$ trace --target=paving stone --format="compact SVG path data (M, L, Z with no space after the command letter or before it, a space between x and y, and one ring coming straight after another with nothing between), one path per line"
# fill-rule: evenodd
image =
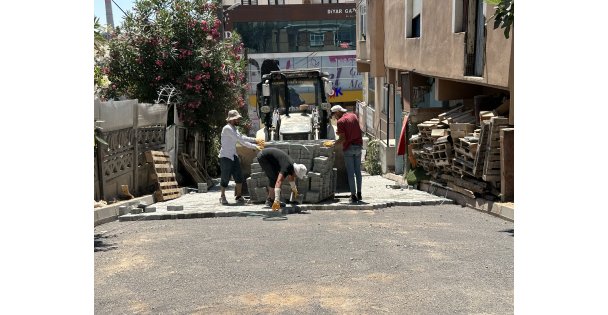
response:
M128 205L121 205L121 207L120 205L118 209L119 211L119 215L123 215L129 213L130 211L130 206Z
M454 202L441 196L437 196L424 191L405 189L391 189L386 187L396 184L394 181L378 176L371 176L364 174L363 179L364 203L350 204L343 197L349 192L339 192L340 198L335 198L336 170L332 168L331 172L322 173L309 172L305 180L310 185L318 185L308 190L304 189L300 179L296 184L306 203L295 207L290 206L285 208L286 213L289 214L300 211L327 210L374 210L397 206L412 206L445 204ZM251 187L250 183L258 181L249 177L247 181L251 198L249 204L238 206L233 204L229 207L223 207L218 204L219 192L219 186L212 187L205 194L186 194L176 199L165 202L159 202L147 207L142 214L132 214L125 212L118 217L120 221L202 218L237 216L246 216L270 213L270 208L263 206L267 194L264 187ZM227 191L227 196L232 199L234 188L234 182L230 182ZM263 192L264 197L256 205L254 195ZM187 211L181 213L170 210L176 205ZM284 197L289 198L289 188L287 188ZM155 208L157 212L148 212L147 208L151 209ZM265 174L259 181L267 181Z
M183 205L171 205L167 206L167 211L182 211L184 209Z
M145 207L144 211L145 213L149 213L156 212L156 207L154 206L149 206Z

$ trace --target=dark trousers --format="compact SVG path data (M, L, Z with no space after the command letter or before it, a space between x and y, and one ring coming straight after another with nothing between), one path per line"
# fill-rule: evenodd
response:
M230 160L229 158L224 157L220 158L220 167L221 177L220 186L226 188L232 175L234 179L235 183L239 184L243 182L243 176L240 164L240 160L237 155L234 155L234 160Z

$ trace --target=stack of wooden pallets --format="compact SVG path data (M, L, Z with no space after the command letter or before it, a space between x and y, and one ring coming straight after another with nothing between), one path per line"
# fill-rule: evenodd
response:
M448 136L444 136L437 139L434 144L432 153L433 161L436 167L441 168L445 170L451 170L451 162L453 154L452 153L452 146L448 140Z
M469 137L458 138L454 140L454 150L453 167L453 171L458 174L464 175L465 174L472 176L474 176L473 169L476 153L477 155L478 143L479 139L471 136Z
M491 117L489 124L487 137L485 161L483 165L482 180L489 182L500 182L500 129L508 127L508 118L500 117Z

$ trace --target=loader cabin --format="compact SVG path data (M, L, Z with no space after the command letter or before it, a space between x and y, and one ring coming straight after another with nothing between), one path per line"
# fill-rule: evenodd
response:
M281 139L301 140L327 138L327 129L319 126L327 126L329 122L329 113L330 105L327 101L327 92L332 93L332 82L328 80L329 74L318 69L298 69L294 70L273 71L262 76L261 83L257 85L258 114L265 126L267 135L271 134L270 130L276 131ZM276 111L280 118L277 122L273 117Z
M295 70L272 71L270 74L266 74L262 76L261 84L258 85L257 89L258 111L261 118L263 113L268 112L272 112L278 108L280 115L306 110L309 114L314 106L320 109L322 104L327 102L327 93L331 88L331 81L328 80L329 74L318 69L299 69ZM308 105L308 107L300 109L301 105ZM262 108L267 105L269 108Z

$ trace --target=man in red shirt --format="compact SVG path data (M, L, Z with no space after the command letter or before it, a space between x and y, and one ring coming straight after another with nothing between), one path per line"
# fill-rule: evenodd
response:
M362 144L363 146L362 136L357 115L350 113L340 105L336 105L331 108L331 113L336 116L337 122L337 132L339 139L333 145L341 143L343 147L344 157L348 181L351 194L350 201L357 202L362 200L362 195L361 190L362 186L361 165Z

